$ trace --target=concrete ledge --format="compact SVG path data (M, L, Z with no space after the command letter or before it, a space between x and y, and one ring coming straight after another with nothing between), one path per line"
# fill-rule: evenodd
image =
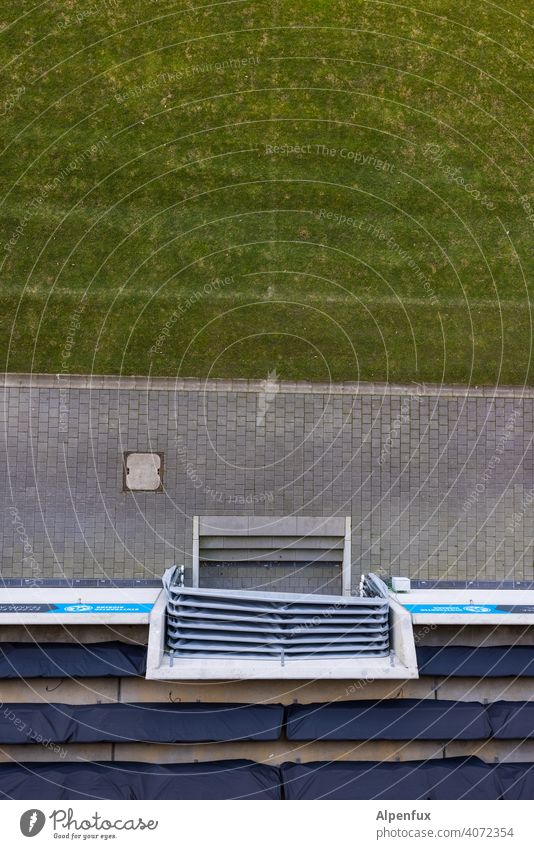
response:
M398 662L408 669L414 671L415 669L415 674L406 677L418 677L418 668L415 643L411 617L402 605L390 596L390 629L391 645L393 650L398 658Z
M59 702L73 705L121 702L204 702L265 703L302 704L332 702L421 698L444 700L489 702L504 700L509 702L530 700L532 696L532 679L516 679L438 678L426 677L408 680L386 680L356 679L352 681L326 680L288 680L210 681L159 681L133 678L50 679L8 680L0 681L0 701L6 704Z
M207 743L192 745L159 746L148 744L115 744L114 760L138 761L154 763L189 763L241 758L274 765L298 759L303 762L340 760L397 761L438 758L443 758L444 745L440 741L400 742L375 741L360 743L336 741L290 742L285 740L265 743L261 742Z
M277 765L287 761L407 761L472 756L478 757L488 763L503 762L534 762L534 741L460 741L448 743L440 741L378 741L360 742L332 741L292 742L280 740L272 742L243 742L161 745L142 743L92 744L5 745L0 752L0 762L78 762L99 761L159 763L177 763L210 762L229 759L249 759L257 762Z
M57 763L78 761L82 763L113 759L113 744L109 743L85 744L76 744L50 743L46 745L33 744L23 745L5 745L0 748L0 763L13 762L21 763L34 761L39 762L53 762Z
M216 743L161 745L143 743L93 744L5 745L0 752L0 762L66 762L123 761L151 763L179 763L206 762L229 759L249 759L256 762L277 765L287 761L404 761L438 759L462 756L476 756L488 763L503 762L534 762L534 741L461 741L449 743L438 741L406 741L402 742L376 741L365 742L319 741L298 743L281 740L272 742Z
M35 678L23 680L18 679L0 680L0 702L11 704L59 703L77 705L108 703L114 703L119 701L120 683L127 679L114 678L52 679Z
M417 668L408 668L401 663L393 652L389 657L379 658L356 658L345 660L333 658L318 660L287 660L283 667L279 661L265 660L199 658L191 659L175 658L171 667L169 655L163 655L158 666L154 667L148 663L146 675L147 679L162 680L202 680L225 679L255 680L264 679L287 680L308 678L316 680L321 679L403 679L418 678Z
M446 757L460 757L468 755L474 755L489 763L502 762L523 762L532 763L534 759L534 741L530 740L525 741L517 740L490 740L468 745L466 741L456 741L447 743L444 748Z
M455 678L451 676L447 678L429 679L435 686L435 695L438 700L467 701L477 701L483 703L490 703L501 700L509 702L516 701L532 701L533 689L533 682L531 678L488 678L484 679L476 678ZM421 677L421 681L426 679Z
M0 623L0 636L2 642L42 643L47 642L76 642L86 644L117 640L138 645L146 645L148 641L148 624L133 624L115 623L111 626L93 623L85 624L70 621L63 624L53 624L49 619L43 624L36 623L12 624Z
M405 760L442 758L444 746L438 742L391 743L374 741L370 743L325 742L297 743L281 740L272 742L244 742L161 745L141 743L97 744L56 744L59 752L50 745L3 746L0 752L0 762L18 761L23 763L32 761L51 762L123 761L153 763L181 763L206 762L230 759L247 759L272 765L299 759L304 762L338 760Z
M405 680L388 680L358 679L341 681L334 679L326 680L294 679L290 681L277 679L266 680L196 681L163 681L129 678L124 678L121 684L121 701L126 702L163 702L172 701L195 702L226 702L258 704L279 703L289 705L294 703L305 704L321 702L407 698L435 698L434 679L428 678ZM518 699L525 699L522 690ZM514 698L507 692L507 699Z
M265 392L265 380L229 379L211 379L134 376L87 375L6 373L3 382L3 388L64 388L93 390L179 391L216 392ZM338 383L293 381L280 381L277 385L277 393L293 394L402 396L407 395L450 397L468 397L530 399L534 398L534 387L524 386L472 386L424 383L402 384L347 382Z

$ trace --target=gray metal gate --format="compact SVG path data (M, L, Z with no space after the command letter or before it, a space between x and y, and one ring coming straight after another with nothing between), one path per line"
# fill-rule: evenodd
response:
M180 586L174 568L165 573L164 583L167 594L167 645L174 657L262 657L269 659L348 657L376 657L389 655L389 601L385 585L374 575L363 576L361 584L361 596L331 596L192 588Z

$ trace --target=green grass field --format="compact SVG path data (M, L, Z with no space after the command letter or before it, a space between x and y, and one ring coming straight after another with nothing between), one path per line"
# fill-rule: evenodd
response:
M80 372L262 378L274 370L281 379L427 381L481 384L533 382L531 309L534 218L531 154L532 32L527 2L455 2L444 0L407 4L353 0L229 0L211 3L164 0L56 0L39 4L1 0L1 340L4 368L9 371Z

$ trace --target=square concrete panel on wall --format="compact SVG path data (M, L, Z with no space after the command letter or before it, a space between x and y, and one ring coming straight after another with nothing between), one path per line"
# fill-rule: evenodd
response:
M123 487L124 491L144 491L163 492L163 453L159 452L132 452L124 452L123 481Z

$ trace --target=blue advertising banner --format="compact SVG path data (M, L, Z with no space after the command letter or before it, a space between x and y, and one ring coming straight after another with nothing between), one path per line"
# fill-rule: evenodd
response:
M153 607L153 603L48 603L2 603L0 607L0 613L56 613L79 614L118 614L149 613Z
M405 604L404 607L412 613L450 614L522 614L520 613L534 614L534 605L522 605L468 604Z

